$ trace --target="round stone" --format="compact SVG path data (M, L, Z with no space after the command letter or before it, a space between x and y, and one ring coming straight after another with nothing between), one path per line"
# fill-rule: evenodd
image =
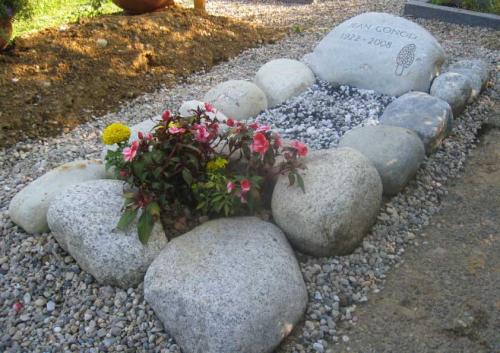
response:
M301 62L296 60L286 59L276 59L267 63L260 68L255 76L254 83L261 88L267 97L269 107L273 107L282 103L288 99L301 93L314 84L315 78L313 73L308 66Z
M350 148L313 151L306 161L307 169L301 172L305 186L305 193L296 185L290 187L288 177L284 175L279 177L272 195L272 213L275 221L285 232L292 245L300 251L311 255L320 256L344 255L353 251L359 244L375 221L382 201L382 183L378 172L369 160L359 152Z
M258 86L251 82L240 80L231 80L222 83L212 88L204 97L204 101L213 104L214 107L222 112L226 117L238 120L243 120L252 117L254 117L262 111L266 110L268 106L266 95Z
M453 72L448 72L439 76L434 80L430 90L430 94L447 102L451 106L454 116L458 116L464 109L472 94L472 82L467 76Z
M383 186L383 191L385 195L394 195L401 191L404 187L415 175L419 167L425 156L425 149L421 140L415 132L404 128L389 126L380 125L376 126L367 126L354 129L345 134L340 140L339 147L349 147L357 150L367 157L373 164L377 170L381 178Z

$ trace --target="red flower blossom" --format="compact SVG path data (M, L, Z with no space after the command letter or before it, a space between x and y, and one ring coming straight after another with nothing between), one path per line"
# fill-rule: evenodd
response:
M247 179L243 179L242 181L241 179L240 185L242 192L243 193L245 194L250 191L251 187L251 184L249 180Z
M171 114L169 110L167 110L163 112L162 116L162 120L166 122L168 122L170 120Z
M255 152L259 153L262 155L266 153L269 147L269 142L264 134L260 133L256 133L254 136L251 146L252 151Z
M251 129L256 130L258 129L260 125L258 123L254 122L254 123L248 125Z
M298 141L293 141L292 143L292 147L297 150L299 156L304 157L308 154L308 149L306 145Z
M23 309L24 305L20 302L15 302L13 305L13 309L17 312L19 312Z
M233 127L235 124L234 120L232 118L228 118L226 121L226 125L230 127Z
M235 186L235 184L234 183L230 181L230 182L227 183L227 192L230 193L234 190Z

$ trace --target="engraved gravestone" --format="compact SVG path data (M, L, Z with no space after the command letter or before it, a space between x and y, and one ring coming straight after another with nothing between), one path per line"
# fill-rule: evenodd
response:
M445 53L435 38L426 30L417 24L403 18L383 13L369 12L349 19L333 29L317 46L312 53L308 54L303 58L319 78L337 84L345 84L365 89L371 89L385 94L398 96L410 91L421 91L428 92L433 79L439 72L441 66L445 59Z

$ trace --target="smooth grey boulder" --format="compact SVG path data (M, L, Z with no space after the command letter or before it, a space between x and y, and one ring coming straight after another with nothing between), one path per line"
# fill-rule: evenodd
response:
M213 104L214 107L228 117L238 120L244 120L257 115L262 111L268 109L268 103L265 93L254 83L242 80L229 80L218 85L209 90L204 97L204 101Z
M117 286L124 288L135 286L141 282L149 265L167 243L166 237L160 224L156 224L147 245L143 245L138 239L137 222L132 223L127 231L117 230L116 226L122 214L124 182L116 180L96 180L75 185L71 188L61 192L52 201L48 211L47 217L50 228L55 238L61 246L65 250L77 261L80 267L92 275L102 284Z
M441 65L445 62L445 54L439 43L427 30L415 23L403 18L384 13L369 12L354 17L342 23L333 29L325 38L321 40L312 53L305 55L304 60L319 78L332 83L349 85L364 89L374 90L381 93L394 96L399 96L410 91L419 91L428 92L433 78L440 72Z
M433 81L430 92L431 95L447 102L451 107L454 116L458 116L464 109L472 94L472 84L470 79L466 76L458 73L451 72L447 72L440 75Z
M400 97L387 106L383 114L379 120L381 125L397 126L409 129L415 131L424 143L426 154L430 154L436 150L440 145L443 139L451 132L453 120L453 116L451 108L449 104L441 99L422 92L410 92Z
M106 173L105 168L102 162L97 160L82 160L64 164L48 172L32 182L18 193L11 201L9 207L9 215L12 221L21 227L28 233L41 233L50 231L47 222L47 211L50 203L56 194L60 193L66 187L89 180L100 179L106 178Z
M300 61L282 58L270 61L263 65L258 71L254 79L254 83L266 94L269 108L279 105L288 99L301 93L314 84L315 80L314 74L309 67Z
M341 139L339 143L339 147L349 147L355 149L360 152L372 162L380 175L383 186L383 193L390 196L394 195L401 191L405 186L415 175L419 167L425 156L425 149L421 140L415 132L404 128L389 126L380 125L376 126L367 126L354 129L346 133Z
M303 315L307 304L307 290L294 253L281 230L272 224L253 217L223 218L208 222L171 241L152 263L145 276L144 285L145 298L163 323L166 330L176 341L184 353L259 353L272 352L290 332Z
M298 187L289 185L288 177L284 175L279 177L272 195L272 213L275 221L285 232L292 245L301 252L315 256L345 255L353 251L362 240L376 220L382 200L382 184L379 174L371 162L359 152L350 148L340 148L312 152L306 161L307 169L301 172L305 186L305 193Z
M480 80L481 84L481 88L479 89L479 93L484 89L489 79L490 71L490 67L488 63L480 59L467 59L465 60L461 60L450 65L448 71L452 72L463 73L463 74L472 73L478 76Z

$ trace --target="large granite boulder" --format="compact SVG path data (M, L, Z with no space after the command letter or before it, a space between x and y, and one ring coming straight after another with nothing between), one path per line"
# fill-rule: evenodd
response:
M439 73L441 65L445 60L445 54L439 43L427 30L415 23L400 17L384 13L369 12L354 17L342 23L333 29L317 46L311 54L306 55L304 59L318 77L332 83L351 85L360 88L374 90L384 94L398 96L411 91L421 91L428 92L433 78Z
M124 288L135 286L141 282L149 265L167 243L166 237L160 224L156 224L147 245L143 245L138 238L136 221L125 231L118 230L116 226L122 214L124 182L115 180L96 180L75 185L69 189L61 191L52 201L48 211L47 218L52 233L60 245L65 250L77 261L81 268L91 274L102 284L117 286Z
M464 109L472 94L472 81L465 75L452 72L446 72L446 73L439 75L433 82L431 87L430 94L447 102L451 107L454 116L458 116Z
M380 125L376 126L367 126L351 130L342 137L339 143L339 147L349 147L357 150L367 157L373 164L377 170L382 180L384 194L391 196L396 194L403 189L406 184L413 178L425 156L425 149L421 140L415 132L404 128L389 126Z
M165 247L147 271L144 282L145 298L163 323L166 330L176 341L184 353L260 353L271 352L292 329L302 316L307 304L307 291L294 253L281 230L272 224L253 217L224 218L208 222L173 240Z
M298 187L290 186L287 176L280 176L275 187L272 197L272 213L275 221L285 232L288 238L294 247L304 253L316 256L344 255L353 251L362 240L375 221L382 201L382 183L378 172L369 160L359 152L350 148L313 151L306 161L307 169L301 172L305 185L305 193Z
M32 182L18 193L11 201L9 207L9 214L12 221L21 227L28 233L40 233L49 231L47 220L47 211L50 203L56 194L61 192L65 188L75 184L90 180L103 179L107 177L104 165L101 161L93 160L86 161L76 161L65 164L50 171Z
M489 77L490 69L488 63L480 59L470 59L468 60L463 60L453 63L448 69L447 71L461 74L469 78L471 82L472 88L472 92L468 102L471 102L476 99L481 92L485 87L488 81Z
M226 116L238 120L243 120L257 115L262 111L268 109L268 103L265 93L257 86L254 83L242 80L231 80L222 83L214 87L205 94L204 101L213 104L214 107L220 111Z
M450 105L446 102L438 98L422 92L410 92L400 97L387 106L383 114L379 120L382 125L398 126L415 131L423 141L427 155L433 153L440 145L442 141L450 132L452 128L453 116Z
M315 78L313 73L308 66L301 62L296 60L286 59L277 59L268 62L259 69L254 79L254 83L261 88L267 97L269 108L279 105L288 99L301 93L314 84Z

